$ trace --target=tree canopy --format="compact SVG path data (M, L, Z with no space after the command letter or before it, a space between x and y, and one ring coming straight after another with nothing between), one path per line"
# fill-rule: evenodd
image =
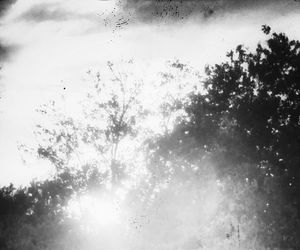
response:
M157 89L166 90L155 112L143 104L145 87L143 79L134 79L116 70L112 63L107 63L112 77L106 82L96 73L94 88L87 96L84 106L83 120L60 114L53 103L39 111L45 114L51 111L56 117L54 127L38 125L36 133L41 138L34 152L40 157L47 160L56 167L57 173L53 179L42 182L34 182L28 187L16 189L11 185L0 190L0 245L2 249L96 249L100 248L111 249L168 249L273 249L300 249L300 219L300 157L300 41L291 40L283 33L272 33L270 27L264 25L262 29L268 39L263 43L258 44L255 51L250 51L241 45L227 54L227 61L205 68L205 79L200 78L198 72L186 64L176 61L169 64L168 72L161 72ZM144 125L150 120L154 121L154 117L160 117L161 134ZM78 206L85 213L76 214ZM98 207L97 212L88 206ZM118 211L111 216L114 207ZM119 217L117 223L113 216ZM93 151L92 155L84 155Z

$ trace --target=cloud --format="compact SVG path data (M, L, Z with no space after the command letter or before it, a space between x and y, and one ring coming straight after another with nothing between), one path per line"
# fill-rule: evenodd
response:
M0 18L10 6L10 5L14 4L17 0L0 0Z
M4 45L0 40L0 62L6 59L7 59L7 57L12 50L14 48L11 46Z
M275 12L284 12L293 10L296 7L300 8L300 3L294 0L254 0L179 0L146 0L148 1L140 0L124 0L124 9L134 11L141 21L151 21L169 18L173 20L181 20L196 15L206 18L216 15L226 13L263 8Z
M102 18L111 12L114 8L115 4L115 0L101 1L103 0L87 0L84 2L77 0L64 0L66 1L52 0L43 1L35 0L18 0L17 4L12 8L2 20L2 22L15 22L13 23L28 22L39 23L47 21L52 21L57 22L79 20L95 22L99 21L100 18Z
M59 5L51 3L42 3L44 4L40 4L36 5L29 9L20 16L20 19L28 21L35 21L39 22L51 20L61 21L69 18L71 14L71 13L65 11L60 8L59 9Z
M9 61L14 52L16 52L18 47L17 46L12 44L8 44L3 41L0 38L0 76L2 72L1 71L2 68L4 63Z
M32 6L21 14L18 18L19 20L26 21L38 22L51 21L65 21L77 19L82 19L93 20L97 18L97 15L91 15L91 13L84 13L73 11L68 10L68 6L64 6L64 4L60 4L56 2L51 2L45 3L38 3L37 4Z
M182 19L195 13L200 13L204 15L209 15L213 13L213 9L216 1L202 1L201 0L197 1L189 0L185 1L181 0L165 0L167 1L155 0L144 1L142 0L125 0L124 7L126 9L133 10L141 20L145 21L149 20L165 18L178 19Z

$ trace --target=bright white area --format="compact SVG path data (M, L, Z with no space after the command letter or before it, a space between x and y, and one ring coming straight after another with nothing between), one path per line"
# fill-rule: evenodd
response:
M26 183L33 177L46 177L49 170L44 161L35 161L25 164L22 160L17 146L19 142L29 145L36 142L33 133L34 125L41 121L35 110L38 106L53 99L57 100L66 99L73 101L81 97L86 90L86 71L90 69L103 69L108 60L115 62L133 59L137 66L134 71L139 75L149 76L148 82L155 73L160 71L166 60L178 59L191 65L201 71L206 63L219 62L224 59L227 51L242 43L251 48L259 41L263 40L264 36L260 30L262 24L268 24L276 31L283 31L295 38L300 38L300 32L296 24L300 22L300 17L296 11L280 16L266 9L232 13L214 17L207 21L196 17L179 22L165 24L161 23L146 24L132 17L126 25L121 27L117 26L119 17L127 18L128 14L121 11L114 0L103 1L91 0L86 1L74 0L59 1L55 0L19 0L0 21L0 38L4 44L15 46L15 50L12 51L9 60L5 61L1 72L0 129L0 163L1 171L0 184L6 184L12 181L19 184Z

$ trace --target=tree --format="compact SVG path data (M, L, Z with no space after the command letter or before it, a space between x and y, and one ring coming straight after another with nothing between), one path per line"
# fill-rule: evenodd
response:
M271 33L269 26L263 26L263 31L269 37L264 45L258 45L255 52L250 52L241 46L228 53L228 61L206 68L206 77L201 85L199 74L189 66L178 61L169 63L170 68L165 72L161 72L159 81L155 85L159 91L167 90L160 95L161 101L156 105L157 111L145 108L143 101L144 82L116 70L113 64L107 64L110 74L107 80L100 74L95 75L94 87L82 104L83 110L81 117L73 117L58 110L55 102L39 110L43 114L51 114L53 126L48 123L37 127L38 146L35 153L55 166L57 171L53 178L42 182L34 182L28 187L16 189L12 186L0 189L1 246L6 249L93 249L101 247L108 249L141 249L146 247L156 249L266 249L270 248L287 249L299 249L300 243L298 238L300 225L299 210L299 134L299 87L300 43L289 39L283 34ZM76 201L85 195L115 197L120 188L124 195L119 200L121 220L111 228L96 226L96 212L91 214L89 220L72 217L69 212L70 202ZM145 128L145 122L159 116L159 123L163 129L158 133ZM145 171L142 175L136 175L141 168ZM129 152L131 145L134 150Z
M204 93L190 95L190 101L184 106L189 118L178 124L172 134L155 141L152 145L159 144L158 157L163 157L167 161L171 155L177 155L193 164L198 158L204 158L214 166L218 174L218 178L223 181L230 177L232 184L228 183L224 186L241 185L245 187L254 185L251 202L259 208L251 218L259 218L263 223L257 226L261 244L266 247L292 248L297 249L299 244L296 234L299 230L299 223L300 203L299 196L300 188L299 184L300 172L298 167L300 163L299 153L300 149L300 68L300 41L289 40L285 34L270 33L269 26L263 26L264 33L270 36L264 45L258 44L255 52L250 52L240 45L235 50L228 53L228 61L214 66L207 66L206 71L207 77L204 83ZM239 190L233 189L231 194L235 205L242 208L242 214L247 216L254 211L244 210ZM236 211L228 213L236 216ZM248 189L242 188L246 194ZM241 223L241 217L237 220ZM229 202L229 198L224 201Z
M138 98L142 84L141 80L135 79L132 81L128 74L119 72L111 62L107 62L110 75L109 79L103 79L99 72L94 75L90 72L89 73L93 78L94 84L93 89L89 91L83 103L83 109L77 111L82 115L81 119L77 119L64 113L59 111L54 101L39 110L42 114L47 114L55 118L55 123L53 127L46 125L38 125L36 132L40 141L37 151L39 156L50 161L55 166L58 171L64 171L66 168L73 167L81 168L86 165L93 165L103 170L103 173L111 183L117 183L120 178L125 174L125 166L118 155L120 144L126 139L136 137L138 131L138 127L146 113L144 111ZM84 154L89 151L94 153L87 162Z

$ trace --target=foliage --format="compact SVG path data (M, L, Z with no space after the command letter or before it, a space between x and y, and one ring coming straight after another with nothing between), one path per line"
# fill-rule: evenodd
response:
M225 203L229 204L231 199L235 206L239 207L240 212L231 210L224 213L230 216L234 215L240 230L246 230L247 237L251 235L247 228L254 227L256 231L251 239L254 241L258 240L262 246L298 249L299 244L296 232L299 233L299 216L300 210L299 191L299 176L300 126L300 96L299 79L300 45L298 41L290 40L283 34L273 33L267 41L265 46L259 44L255 53L249 52L242 46L237 46L235 52L228 53L228 61L206 69L207 78L204 82L206 92L202 94L190 94L190 101L185 108L190 119L178 124L177 129L170 135L152 143L159 149L155 159L163 156L165 162L175 155L192 163L201 158L208 160L216 170L221 181L227 188L231 185L237 186L242 185L239 189L234 188L224 193L231 193ZM263 31L268 35L270 31L269 26L263 26ZM246 209L247 204L255 204L257 208ZM243 223L239 213L249 218ZM254 182L256 187L249 193Z
M127 74L119 72L112 63L108 63L110 76L107 80L100 74L95 75L94 87L82 104L83 110L80 119L59 112L54 102L38 111L54 116L53 126L38 125L36 133L39 142L36 151L41 158L48 160L56 167L57 172L53 178L42 182L32 182L30 186L17 189L11 185L0 189L0 249L131 249L266 249L299 249L300 243L298 237L300 231L299 164L300 72L300 42L288 39L284 34L271 33L270 27L263 25L263 32L269 37L264 45L259 44L253 53L240 46L228 53L228 61L206 68L206 78L203 83L199 83L200 76L189 66L178 61L170 63L168 71L160 73L160 81L156 86L159 91L170 89L161 94L162 102L157 103L157 113L143 105L145 83ZM97 226L97 212L82 217L86 222L70 215L70 202L76 202L86 195L92 196L96 199L103 195L112 199L117 197L121 208L119 225ZM161 133L155 133L145 126L148 118L153 119L160 116ZM174 84L178 87L176 91L171 88ZM100 203L100 209L106 204Z
M93 88L87 93L86 97L81 104L82 108L76 112L82 116L76 118L64 113L59 110L59 106L54 101L38 110L42 115L47 114L55 118L53 126L45 125L38 125L36 133L40 140L37 152L40 157L49 160L56 168L58 172L63 171L69 168L81 168L86 165L90 165L97 166L102 172L108 182L115 183L124 178L125 172L124 166L121 161L121 156L118 155L121 142L131 139L137 135L138 127L145 114L142 109L138 97L141 88L142 82L136 79L130 83L129 74L120 73L112 63L108 61L108 66L110 77L107 79L103 79L99 72L94 75L89 71L88 73L94 83Z

